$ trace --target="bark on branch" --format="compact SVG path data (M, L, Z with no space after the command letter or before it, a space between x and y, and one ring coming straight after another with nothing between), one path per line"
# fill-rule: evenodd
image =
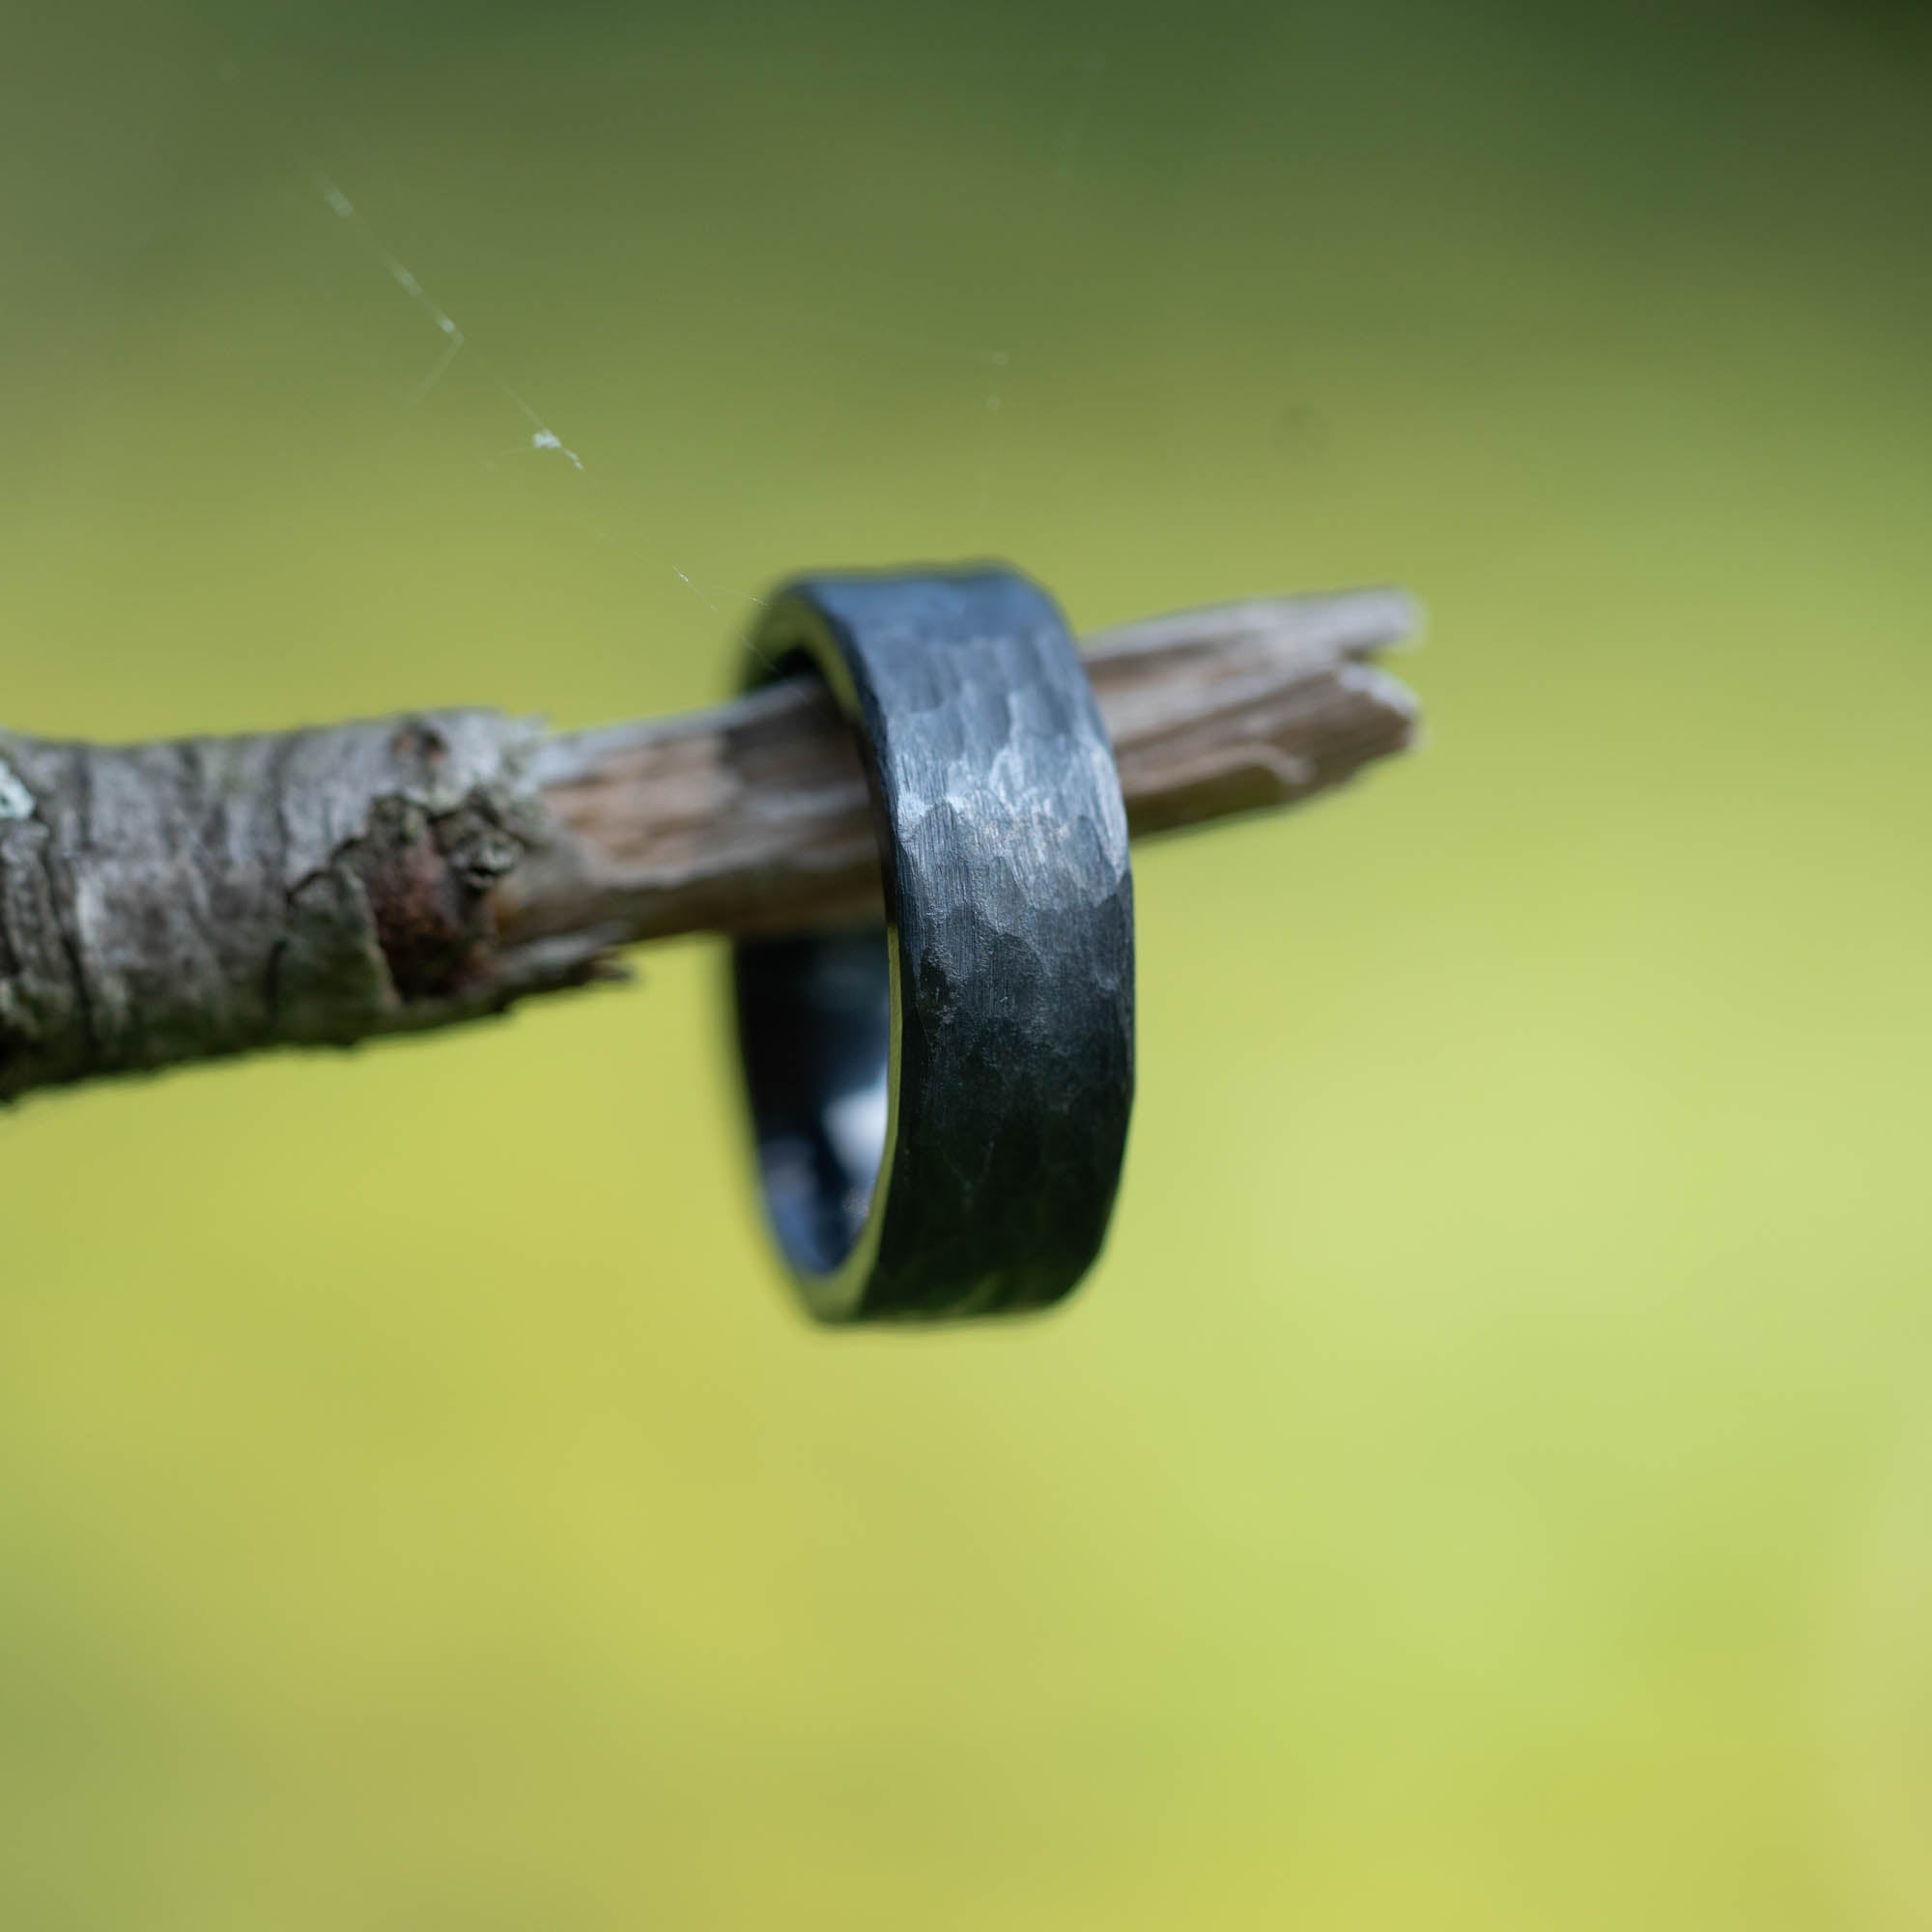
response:
M880 887L868 803L855 745L816 686L789 681L704 714L549 736L539 722L462 709L295 732L111 748L0 735L0 1100L51 1084L281 1044L341 1043L501 1011L523 996L621 976L613 948L688 931L779 931L877 917ZM1413 630L1413 608L1399 592L1372 591L1224 606L1090 638L1085 652L1137 837L1308 797L1412 742L1416 711L1406 691L1369 661Z

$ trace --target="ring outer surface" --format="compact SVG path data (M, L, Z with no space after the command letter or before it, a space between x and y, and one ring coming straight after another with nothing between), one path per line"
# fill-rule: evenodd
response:
M1101 1248L1118 1189L1134 1087L1134 932L1127 825L1113 753L1070 629L1045 591L1003 566L808 577L783 586L756 630L754 685L807 664L820 675L856 731L880 834L891 1011L885 1145L869 1206L848 1255L824 1272L784 1255L809 1310L824 1321L945 1319L1041 1308L1065 1296Z

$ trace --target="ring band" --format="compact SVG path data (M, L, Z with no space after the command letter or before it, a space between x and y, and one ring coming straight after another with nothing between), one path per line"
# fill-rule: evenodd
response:
M950 574L824 576L791 582L774 600L753 639L763 681L807 667L823 678L857 733L874 802L885 892L886 930L740 941L732 949L737 1028L768 1218L807 1307L824 1321L958 1318L1045 1306L1070 1292L1100 1250L1119 1182L1133 1088L1133 914L1125 812L1110 747L1071 634L1047 595L1014 572L985 567Z

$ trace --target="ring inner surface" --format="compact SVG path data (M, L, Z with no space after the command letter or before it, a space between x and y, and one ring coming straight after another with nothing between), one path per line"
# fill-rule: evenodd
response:
M820 935L739 942L733 952L739 1037L768 1212L778 1239L794 1266L808 1275L830 1275L847 1259L866 1222L881 1166L888 1128L891 1025L888 945L883 927Z

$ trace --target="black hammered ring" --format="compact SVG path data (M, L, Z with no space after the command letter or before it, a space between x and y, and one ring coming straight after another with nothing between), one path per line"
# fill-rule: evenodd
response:
M1098 1254L1117 1192L1133 1088L1133 921L1126 819L1110 746L1073 639L1053 602L1028 580L1001 568L954 572L818 577L793 582L775 598L754 639L755 684L809 667L830 689L858 736L872 791L885 889L886 929L743 941L733 948L737 1027L768 1216L807 1307L825 1321L954 1318L1040 1307L1067 1294Z

